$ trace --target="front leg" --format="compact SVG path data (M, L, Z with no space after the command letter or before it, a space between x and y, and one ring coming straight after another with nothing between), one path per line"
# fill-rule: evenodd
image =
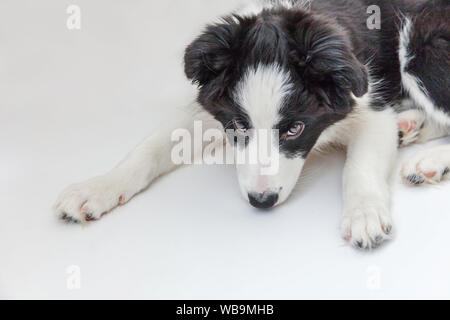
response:
M55 206L58 216L67 221L81 222L99 219L102 215L127 202L135 195L147 187L157 177L172 170L176 167L171 158L171 152L174 144L171 140L171 136L174 130L183 128L189 130L192 134L195 121L201 121L203 129L214 128L220 129L221 125L206 112L196 102L186 108L178 111L171 117L169 122L160 128L152 135L147 138L140 144L115 168L105 174L77 184L71 185L62 192L57 201ZM199 156L193 153L193 157Z
M358 118L354 125L351 138L348 142L348 151L343 180L343 190L344 206L342 226L342 236L355 247L365 249L375 248L388 239L392 231L392 219L390 209L391 178L397 151L398 136L397 132L396 117L392 110L376 111L364 110L359 113Z

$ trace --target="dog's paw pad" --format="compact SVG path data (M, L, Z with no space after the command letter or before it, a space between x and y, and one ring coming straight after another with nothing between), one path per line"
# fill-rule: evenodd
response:
M402 121L398 122L398 126L399 130L401 130L402 133L409 133L415 129L417 128L417 123L415 120L412 120L408 121Z
M403 112L398 115L398 120L399 140L399 145L402 147L412 144L418 140L420 136L420 132L424 125L425 117L421 111L413 109Z
M118 201L118 205L122 205L126 203L126 200L124 195L120 195Z

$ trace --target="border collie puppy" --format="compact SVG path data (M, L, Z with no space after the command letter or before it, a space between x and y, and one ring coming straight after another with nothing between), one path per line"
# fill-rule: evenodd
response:
M245 136L244 143L234 143L236 139L229 141L237 149L251 148L256 142L249 130L269 130L277 133L279 169L274 175L262 175L259 165L247 164L237 165L239 184L244 198L254 207L268 209L283 203L289 196L299 177L308 154L329 144L346 146L347 158L343 176L343 209L342 236L358 248L374 248L390 237L393 228L390 207L390 181L399 141L398 121L402 145L445 135L449 124L450 44L450 9L448 0L427 1L423 0L273 0L255 2L209 26L187 48L185 54L185 74L199 88L197 101L171 118L172 122L151 135L109 173L69 187L60 196L56 204L57 214L65 220L79 222L99 219L103 214L126 202L149 185L155 178L174 169L176 165L171 160L171 133L178 128L193 130L194 121L202 121L204 128L235 129L236 135ZM437 181L447 174L450 163L450 147L446 146L417 156L406 164L402 175L411 182ZM371 29L367 27L368 7L378 5L381 21L380 28ZM412 109L400 114L400 121L396 110ZM443 126L432 125L430 118Z

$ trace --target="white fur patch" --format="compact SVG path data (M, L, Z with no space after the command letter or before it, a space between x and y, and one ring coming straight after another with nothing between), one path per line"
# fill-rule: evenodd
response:
M270 65L259 65L255 68L249 68L235 90L235 97L239 104L246 112L254 129L259 130L271 130L280 121L280 110L284 104L292 89L289 73L276 64ZM304 162L303 158L287 159L284 155L278 154L279 160L279 169L275 174L261 178L260 171L260 167L253 165L241 165L237 166L238 172L238 177L243 195L246 196L248 192L262 193L266 191L276 192L279 196L278 204L285 201L291 192L296 183ZM252 150L252 144L256 143L255 139L251 139L247 148Z
M240 105L247 113L255 129L271 129L279 120L279 111L292 88L292 84L289 81L290 77L288 72L284 71L280 66L275 64L271 65L259 65L255 68L248 69L243 78L237 86L235 96Z

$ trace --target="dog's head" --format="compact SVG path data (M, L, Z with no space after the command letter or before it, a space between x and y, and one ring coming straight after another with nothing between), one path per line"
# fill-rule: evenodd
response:
M255 133L265 129L277 144L273 149L277 151L279 162L278 170L271 174L262 174L262 164L237 164L240 189L253 206L261 208L270 208L286 200L297 182L307 156L325 129L344 118L351 111L354 104L353 96L360 97L368 91L368 78L366 69L355 57L345 33L328 19L300 10L273 9L262 11L259 15L243 17L235 15L224 18L221 23L210 25L185 51L185 73L199 88L198 102L228 129L236 129L236 134L244 137L243 143L235 143L237 150L250 149L257 141Z

